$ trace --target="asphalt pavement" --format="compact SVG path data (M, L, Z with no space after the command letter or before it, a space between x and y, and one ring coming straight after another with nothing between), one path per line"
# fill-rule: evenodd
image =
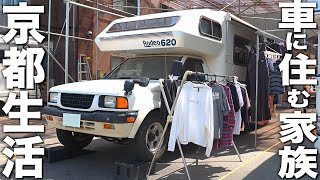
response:
M277 175L280 168L281 159L278 154L278 150L283 148L283 144L279 140L280 135L279 118L273 118L268 125L260 127L257 131L257 148L254 147L254 131L234 137L234 141L240 153L242 163L239 159L233 147L228 148L214 149L208 159L204 154L206 148L200 148L199 153L196 153L198 147L193 145L183 146L183 149L191 179L203 180L210 179L221 179L230 180L237 179L253 180L260 179L258 180L282 179ZM95 138L90 145L85 148L88 152L86 154L54 163L43 163L43 179L65 180L106 179L114 180L115 170L115 162L126 162L136 160L128 145L117 145L100 138ZM170 180L183 179L187 178L179 151L167 152L157 163L155 172L149 179L166 179ZM56 147L61 146L56 137L55 129L47 126L44 120L31 121L31 124L45 124L45 133L39 133L44 142L41 147ZM36 135L28 133L16 133L4 134L2 131L2 125L7 124L15 124L19 121L10 120L6 117L0 117L0 138L3 139L8 135L14 138L28 137ZM0 172L4 167L7 160L6 156L0 153ZM1 152L6 145L1 140L0 145ZM312 147L311 143L306 142L307 146ZM5 179L4 175L0 175L0 179ZM320 157L318 157L318 167L320 167L319 162ZM311 179L306 176L301 179ZM284 110L288 112L293 110Z

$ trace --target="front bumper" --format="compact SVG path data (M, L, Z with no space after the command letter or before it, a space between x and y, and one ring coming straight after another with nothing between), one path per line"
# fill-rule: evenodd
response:
M83 112L79 111L65 110L57 107L47 106L43 109L43 113L49 126L54 127L60 129L71 131L78 132L100 136L120 138L126 138L129 136L133 123L128 123L127 120L128 117L132 117L137 118L137 112ZM71 127L63 126L63 120L62 122L63 113L77 114L81 114L80 128ZM112 129L105 129L103 125L107 123L111 124ZM53 120L49 120L49 116L51 116Z

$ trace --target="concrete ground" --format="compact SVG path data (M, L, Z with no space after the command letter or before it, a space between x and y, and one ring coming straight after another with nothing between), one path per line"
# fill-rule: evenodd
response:
M281 179L277 174L280 168L281 159L277 154L279 149L283 149L283 144L279 142L279 118L273 118L269 124L258 129L258 145L256 150L254 146L254 131L249 133L234 137L234 141L237 146L243 161L241 163L233 147L213 150L210 159L204 155L205 148L201 148L199 154L196 154L197 147L188 145L183 147L191 178L203 180L210 179L220 179L231 180L236 179L257 180L255 179L264 180ZM44 179L70 180L93 179L114 179L114 163L134 160L134 156L127 145L116 145L99 138L96 138L86 149L91 151L92 153L54 163L44 163L43 170ZM156 169L156 173L149 178L152 179L187 179L180 155L177 149L175 152L167 152L161 160L157 164ZM56 146L60 146L55 134L55 129L47 126L45 121L32 121L31 124L44 124L46 129L45 133L40 134L44 142L43 147ZM7 117L0 117L0 138L4 139L7 134L14 138L25 137L29 137L35 134L25 133L15 134L17 133L5 134L2 131L2 124L13 124L18 122L16 121L8 120ZM7 160L6 156L0 153L0 170L1 172ZM1 140L0 145L1 152L6 145ZM318 167L320 167L320 157L318 157ZM1 173L0 180L6 178ZM307 146L312 147L312 144L306 142ZM198 166L195 159L199 160ZM309 179L307 176L301 179ZM284 110L287 112L292 110Z

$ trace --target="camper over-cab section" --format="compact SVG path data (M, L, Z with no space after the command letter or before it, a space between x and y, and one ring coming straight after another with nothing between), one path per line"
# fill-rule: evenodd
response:
M225 29L226 24L225 22L229 15L228 13L220 11L214 11L207 9L203 10L195 10L181 11L162 13L119 19L114 21L96 37L95 41L101 51L105 51L117 53L148 54L162 54L167 53L186 54L200 56L205 56L209 54L216 55L220 52L223 46L224 37L226 32Z

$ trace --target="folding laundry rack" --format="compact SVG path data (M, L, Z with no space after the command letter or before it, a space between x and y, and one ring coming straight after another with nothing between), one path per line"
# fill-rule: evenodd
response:
M173 118L173 113L176 106L177 101L181 91L184 83L186 80L188 75L196 74L197 75L202 75L219 77L232 78L236 79L238 77L234 76L225 76L214 74L201 73L197 72L190 71L186 71L183 76L181 84L178 89L177 92L177 94L175 98L171 110L170 108L164 91L163 82L165 80L161 79L159 80L161 92L163 96L164 101L169 115L167 116L167 120L165 126L155 153L149 167L148 173L146 177L149 178L152 168L158 153L162 145L166 131L170 122L172 122ZM190 176L185 159L181 146L180 142L177 138L177 142L179 150L181 155L185 170L189 180L191 180ZM232 144L240 160L241 161L242 161L238 150L232 139ZM198 159L195 161L198 162Z

